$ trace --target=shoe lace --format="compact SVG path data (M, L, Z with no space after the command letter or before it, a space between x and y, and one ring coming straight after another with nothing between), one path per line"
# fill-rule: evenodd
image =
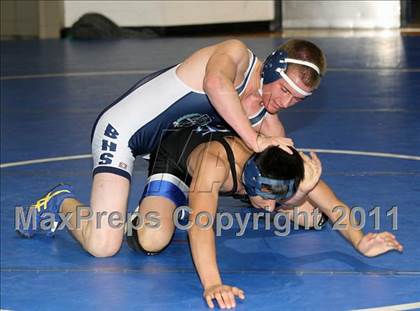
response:
M58 190L60 191L50 192L47 195L40 199L34 204L31 207L35 208L39 211L37 212L41 211L41 208L46 210L48 202L54 197L59 194L64 193L70 193L70 191L68 190Z

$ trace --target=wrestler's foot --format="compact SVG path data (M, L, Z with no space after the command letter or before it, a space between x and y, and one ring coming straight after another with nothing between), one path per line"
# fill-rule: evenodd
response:
M27 221L20 222L18 228L16 228L17 233L24 237L29 238L33 237L36 233L42 230L46 232L47 236L53 236L57 228L61 222L61 218L59 214L60 207L65 198L76 198L72 192L72 187L66 184L60 183L49 191L49 192L28 208L24 208L24 214ZM47 219L51 219L53 221L49 223ZM42 222L44 228L40 227Z

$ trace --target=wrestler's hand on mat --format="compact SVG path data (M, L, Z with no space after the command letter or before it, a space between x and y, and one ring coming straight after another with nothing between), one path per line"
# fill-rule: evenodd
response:
M220 308L223 309L228 308L228 309L236 307L235 295L236 296L243 300L245 297L243 290L233 286L219 284L206 288L203 295L209 307L213 309L214 307L213 299L217 299L216 300Z
M265 136L261 134L258 134L257 137L256 142L252 148L254 152L261 152L270 146L277 146L288 153L291 154L293 153L289 146L294 146L293 139L277 136Z
M316 152L310 152L310 157L303 153L304 152L299 152L304 162L304 178L301 182L298 189L304 193L308 193L313 190L313 189L317 184L320 178L322 171L322 166L321 162L315 153Z
M357 249L364 255L368 257L372 257L380 255L389 251L394 250L401 252L403 251L403 246L397 241L395 236L388 232L382 232L380 233L368 233L361 239L357 245Z

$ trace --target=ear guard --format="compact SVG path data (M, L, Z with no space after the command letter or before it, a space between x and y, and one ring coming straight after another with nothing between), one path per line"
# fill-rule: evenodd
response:
M296 191L295 183L294 179L287 180L267 178L262 176L254 160L255 154L247 161L244 167L242 179L246 191L249 196L260 196L265 199L280 200L288 199L294 195Z
M282 78L286 80L289 85L297 92L304 96L308 96L312 94L311 92L307 92L302 89L298 86L287 76L286 72L288 63L292 63L301 65L309 67L316 71L320 76L320 70L318 66L310 62L291 58L286 57L288 56L286 52L282 50L276 50L269 55L265 61L263 65L262 76L263 80L263 84L268 84L273 82Z

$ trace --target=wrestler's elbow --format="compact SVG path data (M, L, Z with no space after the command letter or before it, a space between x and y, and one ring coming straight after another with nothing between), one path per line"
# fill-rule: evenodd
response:
M229 81L224 75L222 72L214 71L206 73L206 74L204 78L203 85L203 90L208 94L212 94L213 92L217 92L224 89Z

